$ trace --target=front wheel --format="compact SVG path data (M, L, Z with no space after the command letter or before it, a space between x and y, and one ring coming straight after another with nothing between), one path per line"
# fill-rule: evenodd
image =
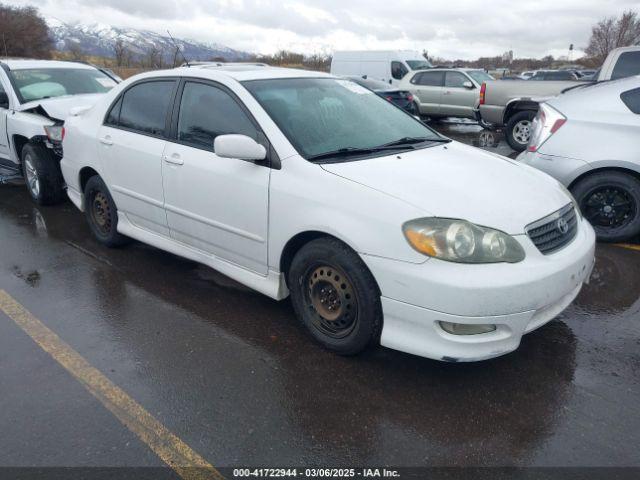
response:
M288 274L288 280L293 306L297 316L315 340L328 349L342 355L354 355L379 342L383 315L378 287L371 273L356 252L338 240L329 238L320 238L305 245L295 256Z
M532 131L532 124L534 117L535 119L536 112L532 111L524 111L514 114L508 121L505 128L505 135L507 142L512 149L518 152L521 152L525 150L529 142Z
M29 193L32 199L39 205L54 205L60 203L64 197L64 182L60 168L59 162L55 159L51 151L42 145L36 144L26 144L23 149L21 156L23 176Z
M571 189L578 203L584 216L594 227L598 240L605 242L621 242L630 240L640 234L640 180L629 174L616 171L610 171L592 174L580 181Z

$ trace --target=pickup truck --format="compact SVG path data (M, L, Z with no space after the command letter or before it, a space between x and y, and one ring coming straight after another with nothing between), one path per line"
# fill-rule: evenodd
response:
M5 174L0 177L0 183L23 175L29 193L35 202L41 205L52 205L64 199L64 183L59 164L62 157L62 141L64 134L64 121L73 109L90 108L105 93L118 83L117 77L91 65L71 62L36 60L2 60L0 64L0 166Z
M491 124L496 127L505 127L505 137L510 146L515 150L520 152L525 150L531 134L532 122L537 113L539 104L570 89L588 86L594 82L568 81L542 81L525 80L521 81L485 81L481 87L479 107L476 113L476 118L484 124ZM599 72L595 77L597 82L617 79L640 74L640 46L616 48L607 56Z

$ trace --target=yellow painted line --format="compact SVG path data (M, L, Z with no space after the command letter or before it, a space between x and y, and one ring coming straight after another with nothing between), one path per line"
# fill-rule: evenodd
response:
M0 289L0 309L45 351L81 383L97 399L131 431L135 434L184 480L225 479L222 475L203 458L163 425L139 404L89 363L56 334L35 317L5 291Z
M615 244L615 246L627 249L638 251L640 251L640 245L628 244Z

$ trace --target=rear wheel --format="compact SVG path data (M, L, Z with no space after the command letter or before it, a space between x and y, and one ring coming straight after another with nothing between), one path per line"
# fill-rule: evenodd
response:
M52 205L60 203L64 198L64 182L58 161L48 149L42 145L36 144L26 144L23 149L21 156L23 176L29 193L32 199L39 205Z
M314 339L330 350L343 355L353 355L378 342L382 326L382 308L377 285L372 275L364 263L356 253L338 240L330 238L322 238L309 242L294 257L288 276L288 281L293 305L297 316L308 330Z
M531 135L533 118L534 119L537 112L531 111L523 111L515 114L509 119L506 125L505 135L507 142L513 150L520 152L524 151L528 144Z
M606 242L617 242L626 241L640 234L640 180L633 176L622 172L611 171L591 174L572 187L572 191L579 205L584 216L593 226L599 240Z
M129 242L129 238L117 232L118 217L117 214L117 208L107 188L102 179L98 175L89 179L85 187L85 214L92 233L99 242L109 247L116 247L121 246Z

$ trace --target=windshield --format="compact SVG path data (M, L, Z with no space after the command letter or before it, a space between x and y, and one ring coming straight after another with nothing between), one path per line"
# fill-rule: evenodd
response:
M11 70L9 74L19 93L21 102L26 102L68 95L89 94L106 93L116 85L115 81L97 69L49 68L35 69Z
M422 70L432 68L432 64L426 60L407 60L406 62L412 70Z
M479 84L481 84L487 81L495 80L496 79L487 73L481 70L474 70L465 72Z
M369 149L408 138L443 141L443 138L414 118L372 92L351 81L331 78L299 78L244 81L243 84L262 106L301 155L307 159L342 150Z

